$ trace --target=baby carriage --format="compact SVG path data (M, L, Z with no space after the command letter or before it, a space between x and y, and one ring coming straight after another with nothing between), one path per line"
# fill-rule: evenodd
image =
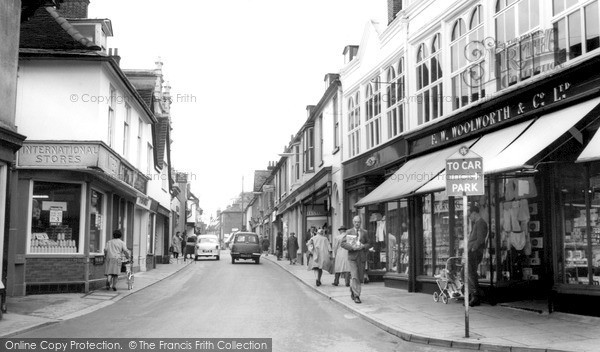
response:
M441 271L440 275L436 275L436 282L440 291L433 293L433 298L435 302L439 302L440 297L443 303L447 304L450 298L456 299L464 297L464 291L463 268L462 257L448 257L445 268Z
M127 282L128 290L132 290L133 288L134 281L133 260L134 259L130 258L126 261L121 262L125 266L126 278Z

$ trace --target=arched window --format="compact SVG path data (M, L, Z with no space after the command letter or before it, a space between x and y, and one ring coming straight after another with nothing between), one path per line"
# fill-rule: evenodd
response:
M356 92L355 94L351 96L348 100L348 113L347 117L348 125L348 156L352 157L360 153L360 93Z
M442 84L441 80L443 75L441 61L441 38L439 33L433 36L429 42L430 50L431 54L427 55L427 46L424 42L420 44L417 51L417 65L416 69L417 89L417 108L418 106L417 116L419 124L425 123L442 115L443 113L443 97Z
M388 137L390 139L398 135L404 131L404 117L405 89L404 61L401 57L396 64L389 67L387 73L387 80L388 84L386 92L388 109L387 111Z
M452 94L452 108L456 109L478 100L485 96L484 83L484 78L481 73L484 67L482 66L485 58L484 51L485 47L483 42L484 30L481 20L481 5L478 5L465 16L469 21L469 28L467 32L465 22L461 17L456 21L453 27L451 35L451 56Z
M365 111L366 115L365 119L366 125L366 141L368 150L380 144L381 140L381 126L380 122L381 114L381 95L379 78L377 77L367 83L365 95Z

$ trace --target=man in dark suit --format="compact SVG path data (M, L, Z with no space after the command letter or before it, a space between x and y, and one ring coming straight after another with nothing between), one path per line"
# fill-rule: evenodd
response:
M470 207L469 216L472 223L472 229L468 239L468 259L469 263L468 272L468 280L470 300L469 301L469 306L476 306L480 305L480 291L477 272L479 264L482 261L485 248L485 242L488 231L488 226L487 224L480 214L479 207L475 205Z
M360 297L361 291L361 284L364 279L365 264L367 260L367 253L371 245L370 244L367 231L361 228L361 220L360 216L355 216L353 220L353 225L354 227L346 232L346 236L342 242L341 247L348 250L348 258L351 276L351 285L350 283L351 298L357 303L361 303ZM353 242L348 240L353 237L357 239Z

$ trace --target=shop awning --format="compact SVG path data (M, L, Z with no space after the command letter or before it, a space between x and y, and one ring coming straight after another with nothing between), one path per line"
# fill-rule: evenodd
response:
M483 136L471 147L471 150L483 158L483 165L484 173L489 173L487 166L488 161L492 160L525 131L533 122L530 120L503 129ZM433 179L422 187L418 189L415 193L428 193L443 190L446 188L446 171L444 170L439 176ZM460 146L456 146L454 148L456 152Z
M591 161L600 160L600 131L597 131L591 141L588 144L584 150L579 156L575 162L589 162Z
M600 96L599 97L550 113L539 118L517 139L505 149L496 157L484 164L485 173L495 173L533 167L533 165L529 165L530 160L574 126L580 121L595 107L600 103Z
M360 207L372 204L385 202L392 200L396 200L409 195L440 174L444 168L446 159L456 152L457 147L453 146L408 161L390 177L374 190L355 204L355 206ZM461 145L471 146L475 140L471 140Z

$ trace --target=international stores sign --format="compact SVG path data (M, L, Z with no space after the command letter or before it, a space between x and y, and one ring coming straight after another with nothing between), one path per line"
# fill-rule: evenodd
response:
M125 160L101 142L63 142L25 141L22 147L18 152L17 157L17 167L21 168L44 169L69 169L73 170L94 169L99 169L111 177L125 183L143 193L146 193L146 189L148 177L132 166Z
M459 151L446 160L446 187L447 195L457 197L463 196L484 195L484 186L483 163L482 157L475 153L470 151L468 147L462 146Z

